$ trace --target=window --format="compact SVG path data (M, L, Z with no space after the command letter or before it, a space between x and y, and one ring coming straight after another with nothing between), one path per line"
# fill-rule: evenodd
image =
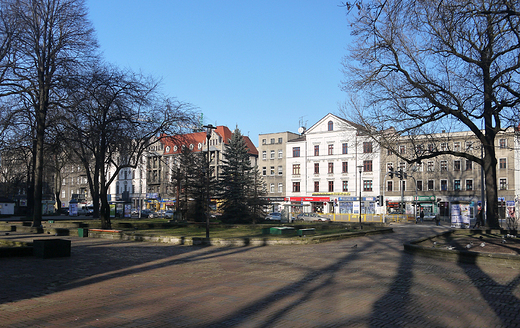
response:
M499 180L499 189L502 190L507 190L507 179L503 178Z
M266 144L266 139L262 139L262 144Z
M401 188L402 191L406 191L406 182L405 180L401 180L400 182Z
M281 193L283 192L283 183L279 183L278 186L278 192Z
M342 173L348 173L348 162L342 162Z
M364 160L363 163L363 171L366 172L372 172L372 160Z
M300 147L293 147L293 157L300 157Z
M427 147L429 152L433 152L435 148L434 145L435 144L428 144Z
M416 154L420 154L419 155L423 153L423 146L421 143L420 145L416 145L415 148Z
M406 171L406 163L404 162L400 162L399 165L399 170Z
M447 143L441 143L441 151L447 151Z
M348 192L348 181L342 181L342 191L344 192Z
M334 122L330 121L328 123L328 131L333 131L333 123Z
M267 152L266 151L262 151L262 159L265 160L267 159Z
M314 156L319 156L319 145L315 145L314 148Z
M399 148L399 153L402 154L406 154L406 146L404 145L400 145Z
M466 147L466 151L470 151L473 150L473 141L466 141L465 143Z
M427 164L427 171L429 172L433 172L434 170L434 162L432 161L428 161Z
M387 163L387 172L388 172L393 170L393 163Z
M328 191L330 192L334 192L334 181L328 181Z
M65 190L62 190L61 198L62 196L63 200L66 196L66 194Z
M267 175L266 171L267 173L266 167L263 167L262 170L262 175L265 176Z
M393 181L387 181L387 191L391 192L392 190L393 192Z
M506 143L506 139L499 139L499 148L503 149L506 148L507 144Z
M372 180L363 180L363 191L372 191Z
M460 152L461 150L461 143L459 142L454 142L453 145L453 150L457 152Z
M300 192L300 182L293 182L293 190L291 191L296 192Z
M440 161L440 168L441 172L447 172L448 170L448 168L447 161L443 160L444 161Z
M372 142L363 142L363 153L372 153Z
M448 185L447 180L442 180L440 181L441 185L441 191L447 191L448 189Z
M328 155L333 155L334 147L334 145L333 144L329 144L328 147Z
M315 193L319 192L319 181L314 181L314 192L317 192Z
M428 180L428 191L433 191L434 189L434 180Z
M276 167L272 166L270 168L270 175L273 176L275 175L275 168Z
M283 175L283 166L278 166L278 175Z
M423 189L423 185L422 180L418 180L416 183L416 190L418 191L422 191Z
M300 175L300 164L293 164L293 175Z
M469 191L472 191L473 189L473 180L466 180L466 187L465 189Z
M271 144L274 144L275 142L275 138L271 138L270 141Z
M270 185L270 193L274 193L275 191L275 185L276 184L272 183Z
M270 157L271 159L275 159L275 150L271 150L270 153Z
M314 163L314 174L319 174L319 163Z
M472 161L470 160L466 160L466 171L471 171L473 166L472 163Z
M506 169L507 167L507 165L506 158L500 158L499 161L499 169Z
M459 160L454 160L453 165L454 172L455 171L460 171L461 169L461 161Z
M328 164L328 172L329 174L334 173L334 163L330 162Z
M283 158L283 150L279 149L281 150L278 150L278 158L281 158L279 159Z
M342 154L348 154L348 143L342 143Z
M454 191L460 191L461 189L461 181L457 179L455 180L454 181L454 187L453 185Z
M278 138L278 142L280 145L283 141L283 140L280 136L280 138Z
M66 180L64 177L62 180L62 185L66 185Z

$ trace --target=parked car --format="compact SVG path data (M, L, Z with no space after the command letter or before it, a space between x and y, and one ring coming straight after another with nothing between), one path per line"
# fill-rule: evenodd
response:
M145 209L141 210L141 218L148 218L151 213L154 213L150 210L148 209ZM139 210L132 210L131 215L133 217L138 218L139 216Z
M268 214L265 219L267 221L281 221L282 218L281 213L277 212L273 212Z
M174 215L174 211L172 210L168 210L164 212L164 218L168 219L172 219Z
M298 215L296 219L298 221L320 221L324 222L329 221L331 220L327 217L321 216L316 213L302 213Z

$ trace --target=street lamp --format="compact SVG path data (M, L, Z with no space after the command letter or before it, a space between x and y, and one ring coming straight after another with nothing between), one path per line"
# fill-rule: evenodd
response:
M207 154L207 197L205 206L206 208L206 239L209 239L210 235L209 231L210 219L210 210L209 212L210 204L210 161L209 142L211 135L212 130L216 128L210 124L207 125L202 128L206 128Z
M362 200L361 196L362 196L361 192L362 188L362 175L361 177L363 167L362 165L358 165L359 175L360 182L359 193L359 219L360 229L362 229L361 212L361 208Z

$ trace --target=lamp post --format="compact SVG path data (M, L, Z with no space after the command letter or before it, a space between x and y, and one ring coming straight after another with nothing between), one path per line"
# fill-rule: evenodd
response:
M361 177L363 167L362 165L358 165L359 177L360 181L359 194L359 219L360 229L362 229L361 212L362 196L361 192L362 188L362 175Z
M210 223L210 213L209 209L210 203L210 161L209 142L211 135L212 130L216 128L210 124L207 125L202 127L207 129L206 130L206 134L207 154L207 197L205 202L206 222L206 239L209 239L210 235L209 229Z

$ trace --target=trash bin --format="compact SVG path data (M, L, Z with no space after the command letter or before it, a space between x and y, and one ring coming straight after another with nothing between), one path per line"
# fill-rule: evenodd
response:
M88 237L88 229L82 228L78 228L78 236L81 237Z

